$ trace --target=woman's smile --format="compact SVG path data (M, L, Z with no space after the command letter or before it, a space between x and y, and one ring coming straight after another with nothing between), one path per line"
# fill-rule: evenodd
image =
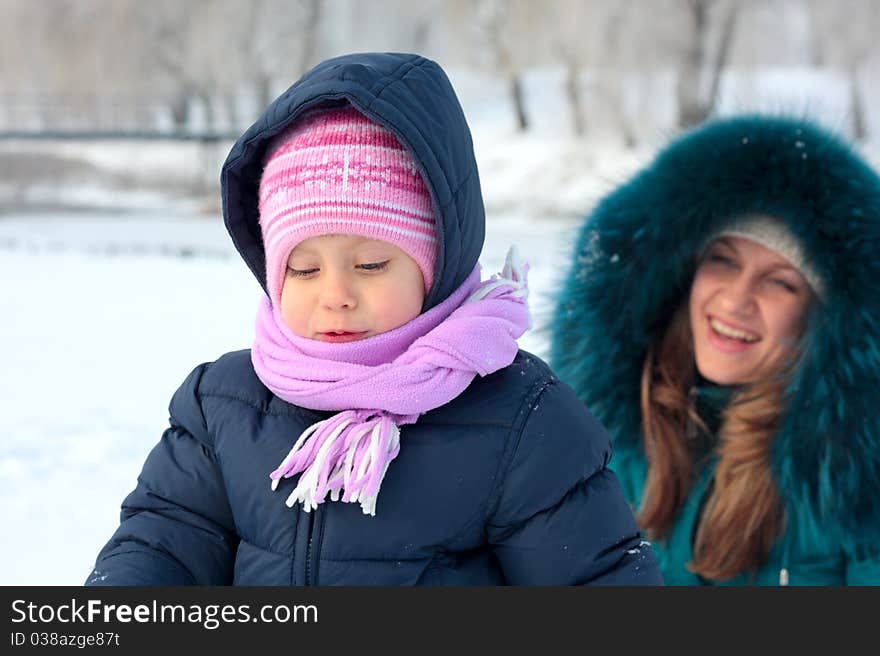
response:
M725 353L739 353L754 346L761 339L758 335L734 326L712 315L707 315L707 329L708 341L712 346Z

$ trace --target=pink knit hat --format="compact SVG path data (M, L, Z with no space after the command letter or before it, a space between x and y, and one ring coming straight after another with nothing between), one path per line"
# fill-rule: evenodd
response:
M276 137L267 149L259 191L260 222L266 258L267 286L273 305L279 304L289 254L296 245L310 237L329 234L350 234L389 242L407 253L420 267L427 292L433 280L436 245L435 222L430 194L412 157L389 130L371 121L353 107L343 108L326 108L309 112Z

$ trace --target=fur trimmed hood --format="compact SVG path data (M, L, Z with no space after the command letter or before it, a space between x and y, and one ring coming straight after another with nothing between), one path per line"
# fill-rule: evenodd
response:
M825 282L827 292L811 311L804 357L792 383L790 404L773 447L773 471L792 520L831 543L859 549L880 540L880 178L845 141L809 121L752 115L713 121L679 137L659 153L651 164L599 202L581 228L569 273L557 298L552 325L551 362L561 378L571 385L622 446L640 446L639 384L642 366L650 340L664 325L676 302L690 289L698 249L727 222L747 212L779 216L804 245L806 257Z

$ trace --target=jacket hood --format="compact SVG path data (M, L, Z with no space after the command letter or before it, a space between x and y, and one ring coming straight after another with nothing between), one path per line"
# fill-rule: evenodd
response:
M346 55L327 60L312 69L270 105L261 116L234 144L221 170L221 187L224 222L237 249L265 291L265 256L259 224L258 192L265 150L270 140L307 110L321 104L346 101L374 121L391 130L414 157L430 192L437 222L438 249L433 284L425 299L425 310L441 302L462 284L477 263L484 242L485 216L478 174L470 132L462 109L449 80L437 63L416 55L391 53L366 53Z
M651 338L663 328L677 301L690 289L698 249L731 219L751 211L778 216L803 243L806 257L825 282L826 293L811 309L804 354L790 387L791 399L773 446L773 466L780 492L795 523L832 544L867 545L880 540L880 284L880 178L842 139L805 120L750 115L714 121L681 136L660 152L651 164L598 203L580 229L572 266L558 295L551 336L551 357L554 367L605 424L620 446L641 446L639 388L642 364Z

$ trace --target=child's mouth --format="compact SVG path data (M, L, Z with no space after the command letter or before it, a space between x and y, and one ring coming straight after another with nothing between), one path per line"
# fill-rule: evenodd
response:
M337 343L355 341L361 339L367 335L367 331L354 332L348 331L330 331L318 333L318 340Z

